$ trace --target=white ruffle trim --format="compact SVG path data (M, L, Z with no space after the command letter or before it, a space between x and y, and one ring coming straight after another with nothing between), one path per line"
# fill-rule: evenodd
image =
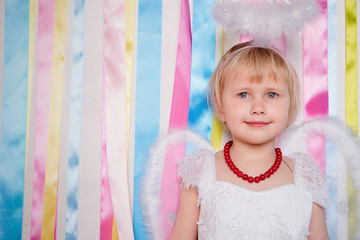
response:
M328 195L328 189L325 180L322 175L317 165L308 155L301 153L295 153L288 156L294 160L294 166L295 184L311 194L313 201L323 207L326 207L326 203Z
M195 187L197 190L199 185L201 173L204 167L204 164L208 155L208 151L201 150L190 154L178 161L178 177L182 180L182 184L188 189L191 187Z

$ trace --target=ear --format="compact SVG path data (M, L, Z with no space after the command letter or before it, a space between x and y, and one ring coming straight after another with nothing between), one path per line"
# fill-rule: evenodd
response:
M215 100L214 102L216 114L218 117L218 119L224 123L225 121L225 114L223 108L219 102L217 98L213 99Z

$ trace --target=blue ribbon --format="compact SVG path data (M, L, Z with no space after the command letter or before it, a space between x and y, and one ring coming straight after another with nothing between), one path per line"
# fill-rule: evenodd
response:
M67 184L67 194L66 217L66 228L65 226L66 239L77 239L78 213L78 201L79 179L79 164L81 133L82 96L83 70L84 35L85 27L85 0L74 0L74 7L73 29L72 50L72 61L71 84L71 92L70 113L69 128L68 151L68 161Z
M329 116L337 116L337 99L338 101L337 92L337 0L328 0L327 6L328 14L328 85L329 107ZM338 152L335 144L327 141L326 146L326 175L332 177L328 178L331 183L330 183L333 187L329 189L329 199L326 211L327 219L327 227L330 239L337 239L337 235L338 213L337 209L338 201L338 193L337 189L338 181L338 175L337 171L338 167Z
M214 0L197 0L193 2L192 47L192 61L191 72L190 95L188 126L192 129L197 132L209 141L210 140L212 121L212 112L207 103L207 88L208 82L214 70L215 60L215 34L216 30L214 22L211 15L211 8Z
M22 233L23 202L24 188L25 159L26 145L27 102L28 74L29 22L29 2L25 0L12 0L10 1L5 1L5 22L4 59L2 91L3 91L2 102L1 136L0 147L0 239L21 239Z
M146 233L141 212L142 207L140 202L141 184L142 177L146 171L145 167L147 163L149 148L158 135L159 131L160 97L161 71L161 43L162 21L162 0L139 0L138 5L138 30L137 61L136 99L135 140L134 173L134 190L133 213L133 223L135 239L148 239L148 234Z

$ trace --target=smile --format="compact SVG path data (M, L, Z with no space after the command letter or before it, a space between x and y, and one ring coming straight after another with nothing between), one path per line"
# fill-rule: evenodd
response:
M248 126L253 127L259 128L262 127L266 126L270 123L267 122L257 121L253 121L249 122L245 122Z

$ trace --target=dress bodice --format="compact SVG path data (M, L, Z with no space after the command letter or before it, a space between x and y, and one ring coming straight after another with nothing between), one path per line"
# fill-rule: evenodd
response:
M262 191L254 191L226 182L216 180L215 157L214 153L205 151L201 151L190 155L179 162L179 175L182 179L186 187L195 186L199 194L198 201L200 208L200 214L198 222L198 239L249 239L253 240L260 239L307 239L313 201L323 206L325 205L326 191L326 185L315 162L305 154L293 154L289 157L293 159L294 169L294 184L288 184Z

